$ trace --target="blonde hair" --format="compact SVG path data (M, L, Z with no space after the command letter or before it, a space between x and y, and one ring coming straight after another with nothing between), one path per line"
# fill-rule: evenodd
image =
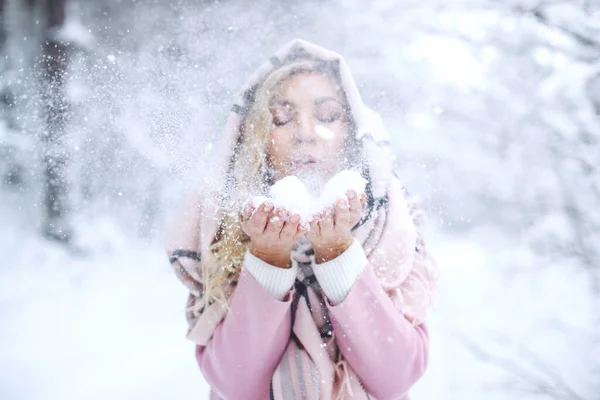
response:
M239 211L250 195L266 194L271 183L270 169L268 163L268 146L273 122L269 106L270 100L284 81L295 75L303 73L320 73L333 79L337 89L341 91L337 76L332 67L312 61L296 61L282 66L274 70L252 91L253 99L246 110L246 114L241 126L238 139L231 160L219 218L219 229L210 247L209 258L202 261L202 272L204 288L204 299L206 305L214 301L226 302L232 291L232 283L237 281L241 270L244 255L250 244L250 238L243 232L239 217Z

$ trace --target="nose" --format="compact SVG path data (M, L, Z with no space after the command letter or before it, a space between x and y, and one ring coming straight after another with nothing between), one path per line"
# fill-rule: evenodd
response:
M315 125L312 116L308 115L303 115L300 113L298 113L295 119L295 128L294 137L297 143L312 143L316 142L317 137L315 131Z

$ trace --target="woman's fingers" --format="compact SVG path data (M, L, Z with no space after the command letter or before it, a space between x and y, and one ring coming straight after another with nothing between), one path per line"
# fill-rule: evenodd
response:
M297 227L297 231L294 237L294 240L297 240L303 236L306 235L310 228L308 224L300 223L299 223Z
M357 212L360 216L360 213L362 209L362 198L366 195L364 195L360 197L356 195L358 194L353 190L349 190L346 194L348 200L350 212L356 214Z
M268 236L270 239L275 241L279 239L281 231L285 222L285 214L278 210L272 214L268 220L268 222L264 232L265 236Z
M275 208L272 204L267 202L258 207L254 212L250 207L246 206L240 213L242 220L242 226L245 232L254 240L265 241L276 246L288 242L294 243L299 238L305 235L310 228L308 224L301 224L301 217L297 214L292 214L283 209Z
M360 219L362 208L362 195L360 198L354 190L349 190L346 194L347 199L339 199L335 204L334 226L336 230L346 230L352 228Z
M250 204L246 204L240 213L241 218L242 222L245 222L249 220L253 213L255 209L254 205Z
M281 230L280 234L280 238L288 241L294 238L297 233L300 220L300 216L296 214L292 214L284 224Z
M303 224L298 214L292 214L284 209L275 208L272 203L265 202L254 211L252 206L246 206L240 214L242 218L244 230L252 237L261 236L263 240L274 243L293 242L304 236L312 240L326 239L335 234L350 229L360 218L362 208L361 199L354 191L348 191L346 199L341 199L325 209L319 214L315 215L309 223Z
M310 220L308 228L307 236L308 238L312 238L320 236L319 216L315 216Z
M333 217L334 211L334 206L330 206L326 208L326 210L322 213L322 217L320 222L319 223L321 237L322 236L326 234L326 232L333 231L334 227L334 221Z
M252 215L249 222L249 229L254 233L259 234L264 232L267 226L267 223L272 210L273 210L273 206L270 202L266 202L260 206Z
M362 213L364 203L366 199L366 194L364 193L359 197L354 191L350 191L347 193L348 197L350 218L350 224L352 228L360 220Z
M352 223L353 216L350 211L349 207L348 200L344 199L339 199L341 200L336 201L335 206L334 225L336 229L344 230L349 228L347 227Z

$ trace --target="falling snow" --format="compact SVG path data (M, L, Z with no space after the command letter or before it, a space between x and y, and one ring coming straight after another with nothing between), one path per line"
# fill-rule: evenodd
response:
M440 292L428 321L431 345L428 371L411 392L411 399L593 399L600 391L597 375L599 369L600 239L600 170L600 52L598 2L534 2L523 0L454 2L434 0L407 3L388 1L198 1L155 2L98 0L67 2L64 25L51 27L42 7L63 2L5 1L0 28L0 240L5 262L0 265L0 398L5 399L173 399L208 396L208 388L195 363L193 345L184 338L187 327L183 315L187 292L175 279L163 251L164 230L188 192L213 176L226 121L240 84L283 43L300 36L344 54L366 103L382 115L365 122L364 139L367 146L383 124L390 133L396 175L427 212L429 248L441 268ZM270 198L306 216L352 189L362 194L364 181L344 175L329 182L319 193L310 194L299 177L275 185ZM61 111L62 136L48 142L46 103L40 88L49 76L44 62L61 60L40 53L49 40L69 55L63 88L59 81L47 82L49 89L64 89L64 101L54 108ZM65 205L58 214L46 205L53 195L46 190L54 179L43 166L61 167ZM324 141L335 137L323 122L314 131ZM70 232L68 244L60 232Z

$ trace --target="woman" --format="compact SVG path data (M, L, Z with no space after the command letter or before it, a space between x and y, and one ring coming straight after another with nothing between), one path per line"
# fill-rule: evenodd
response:
M337 54L300 39L286 44L254 75L233 106L225 131L222 171L193 195L177 219L168 240L168 254L176 272L190 290L187 313L190 328L187 337L196 343L196 359L212 390L211 399L407 399L407 391L425 372L428 355L428 333L423 321L434 290L435 264L425 251L421 235L417 230L418 213L392 171L392 159L388 136L379 116L363 104L345 61ZM317 194L327 180L342 169L358 169L367 181L365 195L351 191L306 223L290 210L274 207L273 203L247 203L249 196L267 194L272 183L292 174L303 180Z

